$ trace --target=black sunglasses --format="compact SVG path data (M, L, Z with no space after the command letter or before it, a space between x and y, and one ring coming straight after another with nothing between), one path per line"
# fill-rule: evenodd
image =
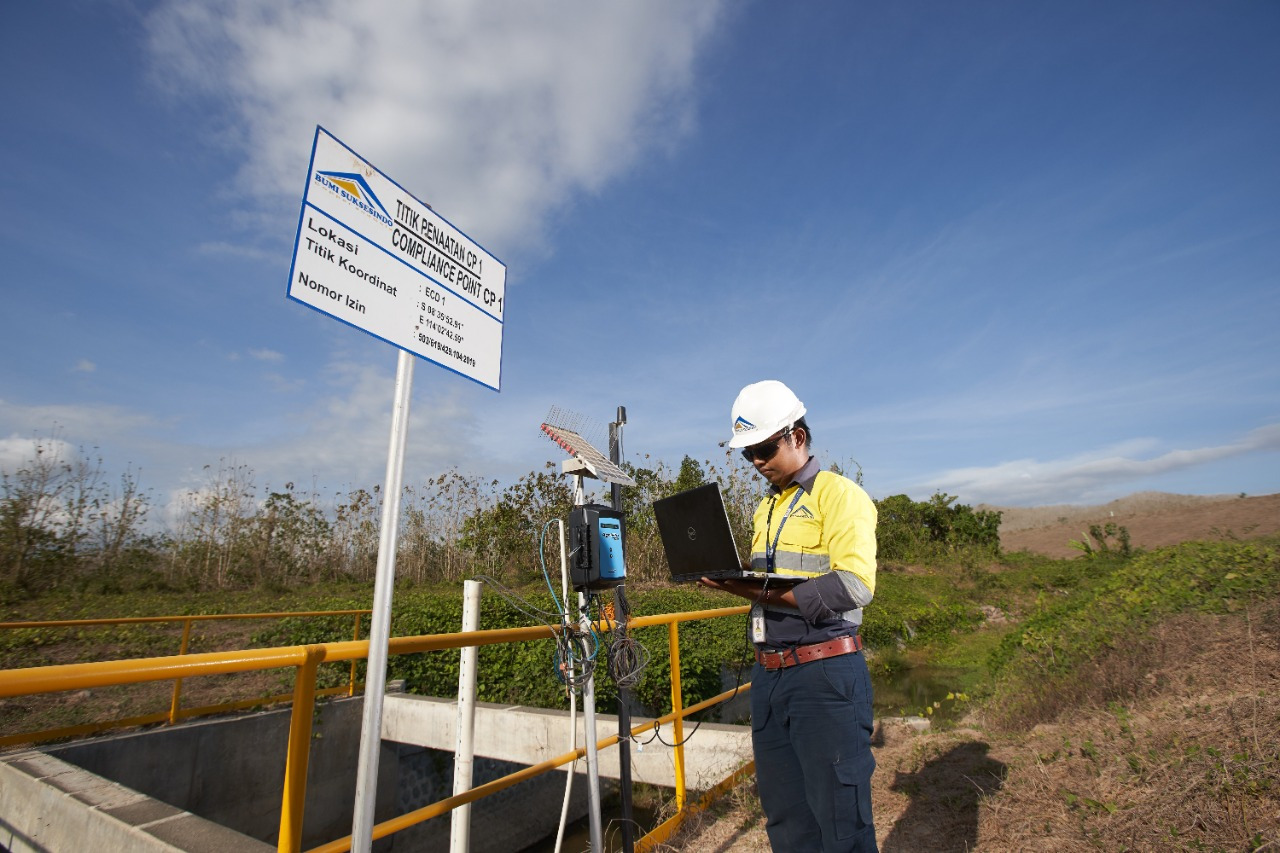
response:
M780 444L784 438L791 434L792 428L788 427L776 437L742 449L742 454L748 463L752 463L757 459L763 462L768 462L777 452Z

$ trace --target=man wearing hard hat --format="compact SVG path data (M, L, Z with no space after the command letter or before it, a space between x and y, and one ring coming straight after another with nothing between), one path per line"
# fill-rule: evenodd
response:
M875 763L870 747L872 724L871 685L859 635L863 609L872 599L875 585L876 507L862 488L842 475L821 469L811 452L811 435L804 405L784 383L770 379L744 387L732 406L733 434L730 441L769 483L769 492L754 513L751 568L799 578L798 582L703 579L703 583L751 600L751 635L757 651L751 693L753 746L759 792L771 845L778 853L876 851L869 784Z

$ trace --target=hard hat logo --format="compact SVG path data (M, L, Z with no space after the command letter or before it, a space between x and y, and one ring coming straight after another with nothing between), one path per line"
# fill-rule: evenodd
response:
M740 392L733 405L731 412L733 435L728 445L733 448L742 448L765 441L774 434L792 425L806 414L805 406L785 384L776 380L765 380L747 386Z

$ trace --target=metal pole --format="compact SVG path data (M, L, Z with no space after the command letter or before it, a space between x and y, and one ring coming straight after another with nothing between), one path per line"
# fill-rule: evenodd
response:
M371 624L352 834L352 853L370 853L373 832L390 623L403 469L413 377L414 357L401 349L398 360L383 501L383 507Z
M601 817L594 690L594 675L589 669L584 681L583 696L585 739L585 751L588 767L589 829L591 851L603 851ZM578 593L579 629L583 634L589 634L592 629L587 603L586 591ZM574 504L580 506L586 504L583 477L580 473L574 475Z
M595 853L603 852L601 817L601 803L599 781L598 756L595 711L594 673L589 671L586 677L583 693L584 705L585 742L589 782L588 790L590 807L589 812L589 831L591 850ZM580 630L588 634L591 630L591 622L587 609L587 595L579 592Z
M565 793L563 801L555 848L555 853L561 853L571 799L574 777L577 767L577 758L567 768ZM564 521L557 518L561 564L562 600L564 609L564 628L568 630L568 572L566 535ZM570 751L576 751L577 747L576 693L572 688L567 690L570 705Z
M473 777L478 646L470 646L460 649L460 664L457 719L457 736L454 766L453 792L455 796L471 789ZM465 803L451 813L450 853L465 853L469 850L471 803ZM467 579L464 584L462 632L472 632L479 629L481 582Z
M629 710L630 689L619 686L618 716L619 780L621 805L621 836L623 853L633 853L634 847L633 831L631 745L630 733L631 725ZM626 422L626 408L619 405L615 422L610 424L609 433L610 460L620 466L622 459L622 428ZM630 615L626 608L625 585L623 582L615 592L615 614L624 632ZM613 510L622 511L622 486L617 483L611 483L611 502ZM623 551L625 560L625 541Z

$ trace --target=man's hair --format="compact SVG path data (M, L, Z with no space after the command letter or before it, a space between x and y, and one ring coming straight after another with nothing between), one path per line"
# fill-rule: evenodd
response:
M806 441L805 445L806 449L812 449L812 432L804 417L803 416L792 424L792 429L798 428L803 429L806 436Z

